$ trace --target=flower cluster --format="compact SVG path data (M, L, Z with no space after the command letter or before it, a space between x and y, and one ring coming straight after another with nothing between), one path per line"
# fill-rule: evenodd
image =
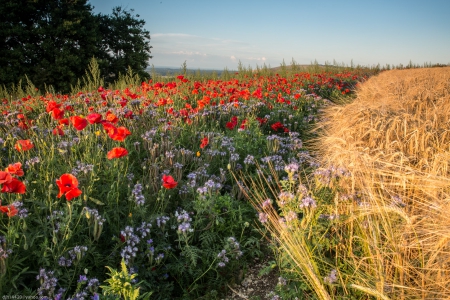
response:
M26 187L24 183L16 178L24 175L24 171L21 169L22 165L19 161L18 163L10 164L4 171L0 171L0 184L2 193L11 193L24 194L26 191ZM11 212L9 216L13 216L14 208L10 207L9 208ZM6 212L3 209L2 212Z
M325 277L324 278L324 282L330 284L332 284L337 281L337 271L338 270L334 269L332 270L331 270L330 274Z
M69 267L74 263L76 264L78 262L83 258L88 249L86 246L75 246L74 248L68 251L68 254L70 258L67 258L63 256L60 257L58 263L60 266Z
M75 176L76 176L80 173L88 174L88 173L93 171L94 165L90 164L83 163L79 161L77 161L77 166L72 169L71 174Z
M136 183L132 191L132 195L135 202L137 206L141 206L145 204L145 198L142 192L143 188L142 184L138 183Z
M229 237L226 241L225 247L226 248L221 250L217 256L219 259L218 267L224 267L229 261L229 257L233 258L237 260L243 255L243 253L240 249L240 245L234 237Z
M47 271L44 269L40 269L39 274L40 275L37 275L36 279L40 281L40 286L38 290L37 289L38 295L42 297L47 296L51 298L54 296L55 291L58 280L54 275L54 271Z
M193 232L193 228L191 228L191 222L192 220L190 216L189 217L189 213L184 210L180 210L182 211L176 211L175 214L176 219L179 224L177 230L178 233L183 234L187 233L188 232Z

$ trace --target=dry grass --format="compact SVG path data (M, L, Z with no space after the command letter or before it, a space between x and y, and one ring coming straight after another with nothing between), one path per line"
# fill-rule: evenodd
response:
M358 272L365 274L366 278L348 275L349 283L361 290L370 289L386 297L397 299L450 299L450 101L450 68L446 68L399 70L386 71L370 79L359 87L356 100L352 104L327 108L324 113L324 119L319 128L322 133L316 144L319 157L325 158L323 166L343 166L352 173L348 181L340 183L340 193L354 194L358 192L359 196L352 202L336 201L336 209L340 215L345 215L349 218L341 224L338 231L343 240L338 256Z

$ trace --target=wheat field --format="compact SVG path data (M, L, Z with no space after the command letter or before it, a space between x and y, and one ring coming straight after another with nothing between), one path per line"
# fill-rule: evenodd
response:
M345 167L352 174L347 180L341 181L337 188L340 194L352 195L354 200L351 204L336 198L336 211L348 217L345 222L341 222L338 232L343 241L337 255L356 270L346 278L356 287L370 288L378 297L396 299L450 299L450 92L450 68L446 68L395 70L380 73L359 86L356 100L349 105L328 107L325 111L319 127L321 134L315 143L318 156L323 158L322 165L326 167L335 166Z

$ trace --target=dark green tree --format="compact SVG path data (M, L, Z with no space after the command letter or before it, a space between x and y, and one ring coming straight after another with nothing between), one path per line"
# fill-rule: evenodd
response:
M37 86L42 89L46 85L51 85L58 91L68 91L78 78L83 75L91 57L97 53L97 27L92 25L96 20L91 11L91 7L86 0L5 0L0 3L0 12L3 16L7 15L6 22L2 24L0 35L5 42L0 51L0 79L2 84L8 85L16 83L26 75Z
M114 7L111 15L104 15L100 14L97 16L99 20L99 33L101 37L101 41L99 46L101 55L101 60L100 64L102 72L105 76L107 81L111 81L116 80L119 74L125 74L129 67L143 79L147 79L151 76L145 71L148 65L149 58L152 58L150 50L150 32L144 29L145 21L139 18L139 15L133 15L134 10L127 11L122 9L122 7Z
M150 57L149 32L143 29L145 22L141 20L137 20L131 13L120 8L113 8L113 15L93 15L92 6L88 4L86 0L1 0L0 5L0 14L2 18L0 25L0 84L9 87L24 79L25 75L41 90L47 86L51 85L59 92L68 92L84 74L92 57L97 57L104 75L125 73L128 66L145 80L149 76L145 71Z
M39 17L37 13L37 4L34 2L27 3L27 1L21 0L17 1L2 1L0 4L0 14L2 17L2 22L0 22L0 82L8 85L17 83L19 79L23 78L25 73L29 73L30 68L37 62L34 58L34 53L39 42L35 31L35 25Z

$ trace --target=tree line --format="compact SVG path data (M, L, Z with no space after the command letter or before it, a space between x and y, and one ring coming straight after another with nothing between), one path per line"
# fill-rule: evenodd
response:
M27 77L35 86L42 90L51 85L57 92L68 92L85 73L89 63L93 57L97 59L101 73L104 77L105 82L112 82L121 74L125 74L129 67L144 80L150 77L145 70L151 57L150 32L144 29L145 22L132 10L126 10L121 7L115 7L109 15L93 14L93 7L84 0L1 0L0 5L0 14L2 18L0 25L0 85L8 87L16 84Z

